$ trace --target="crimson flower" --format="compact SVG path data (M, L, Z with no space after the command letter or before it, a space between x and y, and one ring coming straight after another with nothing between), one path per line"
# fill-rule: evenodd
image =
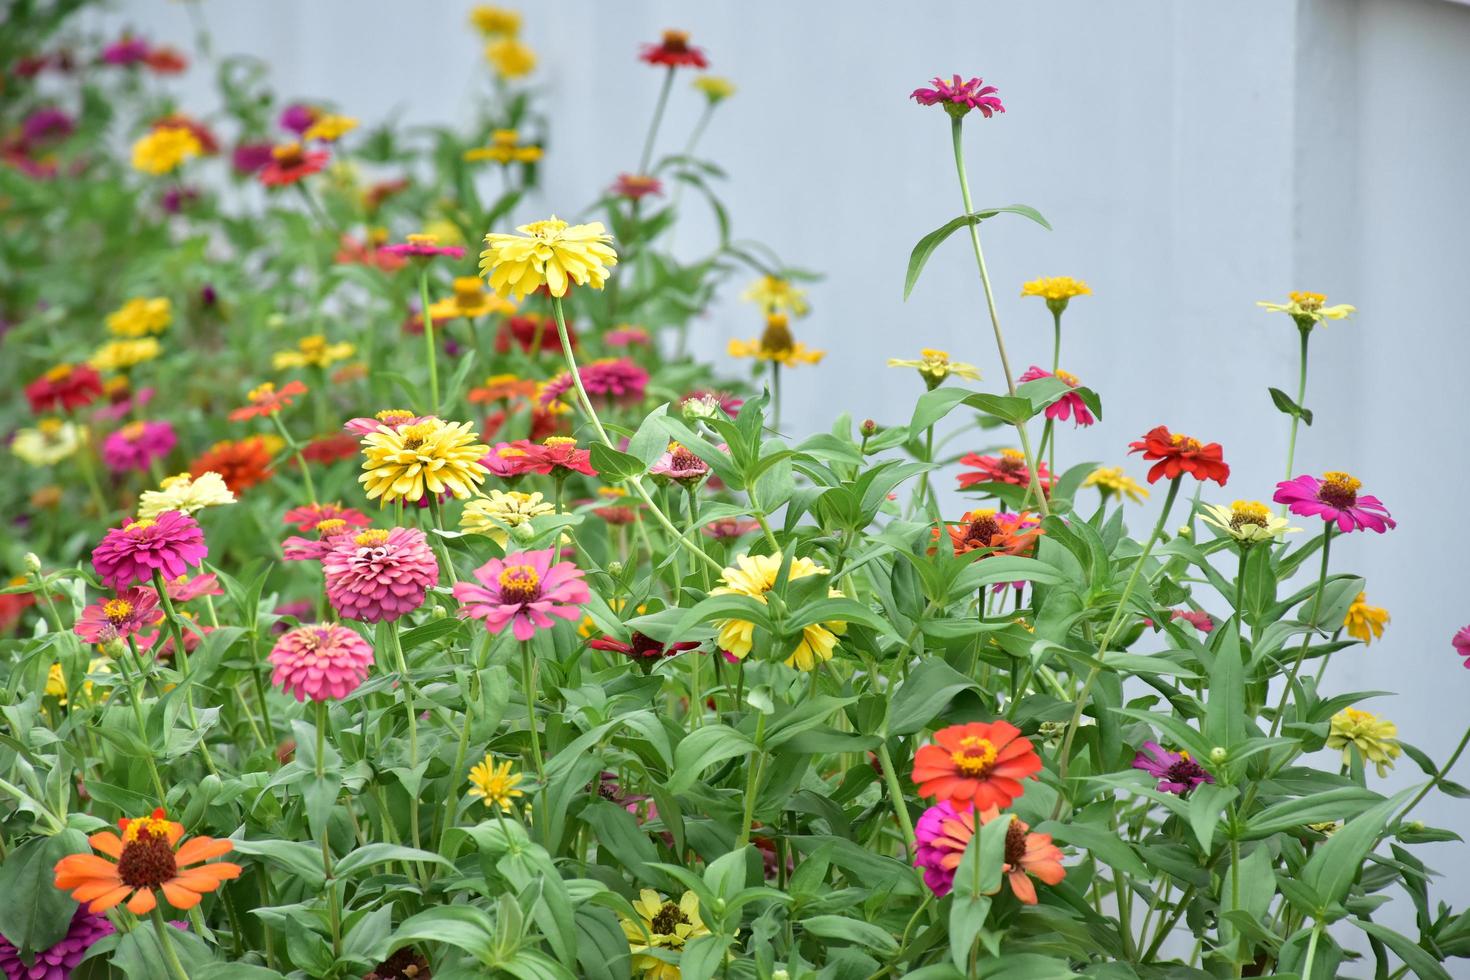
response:
M1202 444L1199 440L1181 434L1171 433L1167 427L1160 425L1151 430L1140 440L1130 444L1130 452L1142 452L1145 460L1156 461L1146 477L1151 484L1164 477L1173 480L1188 472L1200 481L1213 480L1224 487L1231 469L1222 459L1222 446L1217 443Z

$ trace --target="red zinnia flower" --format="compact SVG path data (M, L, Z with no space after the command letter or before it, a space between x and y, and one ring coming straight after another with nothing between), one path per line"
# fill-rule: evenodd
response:
M987 508L965 513L958 524L951 524L946 527L956 556L987 548L993 554L1026 555L1034 548L1037 539L1042 533L1036 516L1027 511L1000 513ZM937 528L931 532L936 541L939 537L939 532Z
M661 181L655 177L650 176L621 173L610 190L615 195L636 201L646 196L655 194L662 195L663 189Z
M664 30L661 43L644 45L639 56L643 62L653 65L662 65L670 68L691 67L702 69L708 67L708 62L702 50L689 45L689 32L674 30Z
M59 408L69 410L89 404L102 394L102 385L99 373L87 364L62 363L52 368L25 388L25 394L34 413L39 414Z
M1025 791L1020 780L1035 777L1043 766L1030 741L1011 723L999 720L992 723L977 722L946 727L934 733L935 744L920 747L915 755L912 777L918 788L918 795L949 802L957 809L965 809L973 804L982 809L1007 807Z
M356 456L359 450L359 443L353 436L343 433L334 433L313 440L302 450L302 454L308 461L329 464Z
M1188 472L1200 481L1213 480L1222 486L1226 483L1230 470L1222 457L1222 447L1217 443L1202 444L1194 438L1170 432L1167 427L1160 425L1151 430L1140 440L1130 444L1130 452L1142 452L1145 460L1157 461L1147 475L1148 483L1155 483L1162 477L1176 479Z
M684 651L694 649L700 645L696 642L680 642L666 645L637 631L633 631L628 642L619 641L610 637L602 637L588 641L589 648L621 653L635 661L652 661L665 657L673 656Z
M150 48L143 61L155 74L180 74L188 67L188 60L181 51L169 46L159 46Z
M581 473L588 476L596 476L597 472L590 463L590 451L577 448L575 439L568 437L551 437L541 444L528 444L524 449L527 459L524 472L543 474L556 473L563 477L572 472Z
M342 520L347 525L355 527L369 527L372 521L359 511L336 502L327 503L303 505L287 511L283 518L284 523L295 526L299 530L304 532L316 529L321 522L329 520Z
M959 473L958 478L960 489L966 489L977 484L989 482L1004 483L1024 488L1030 486L1031 472L1025 464L1025 456L1020 450L1005 449L997 456L981 455L974 453L965 454L960 460L961 465L974 467L974 471ZM1048 494L1055 479L1043 461L1038 461L1037 480L1042 492Z
M513 342L523 351L530 353L539 333L540 337L539 351L560 351L560 342L556 325L552 318L533 313L507 318L500 323L495 342L496 353L508 353ZM568 340L575 350L578 346L578 340L569 319L567 325Z
M309 175L323 170L331 156L327 151L304 151L299 143L293 142L272 147L272 159L259 172L259 181L266 186L285 186L294 184Z

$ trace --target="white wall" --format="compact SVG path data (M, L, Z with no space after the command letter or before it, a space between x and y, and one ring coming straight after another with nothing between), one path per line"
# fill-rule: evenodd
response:
M633 60L638 46L666 27L685 27L742 90L723 108L703 147L734 176L726 193L738 234L767 240L792 262L827 272L798 336L831 355L787 384L789 423L823 429L839 409L889 422L905 420L917 382L883 364L933 345L980 364L992 386L1002 383L968 250L958 236L935 256L910 303L902 302L903 268L914 241L960 211L943 113L907 102L907 93L935 73L982 74L1001 89L1008 113L966 125L976 204L1032 203L1053 221L1053 234L1018 218L986 225L985 241L1017 370L1048 355L1050 320L1039 301L1018 299L1020 282L1043 274L1085 277L1096 291L1069 311L1063 364L1103 393L1106 421L1061 440L1062 458L1123 462L1127 442L1158 422L1223 443L1235 475L1217 500L1269 496L1285 462L1286 420L1272 408L1264 387L1294 387L1296 333L1289 320L1252 305L1296 289L1317 290L1362 312L1315 334L1308 402L1318 421L1301 436L1297 472L1350 469L1389 504L1401 526L1387 537L1359 534L1334 545L1335 567L1367 573L1370 600L1394 613L1386 640L1334 661L1333 690L1391 689L1403 696L1373 704L1399 723L1402 736L1443 760L1463 729L1469 679L1448 645L1453 631L1470 620L1470 533L1465 504L1470 468L1461 418L1470 350L1463 295L1470 234L1464 94L1470 90L1470 9L1437 0L1250 0L1229 4L1027 2L924 5L875 3L603 4L523 4L555 118L542 211L573 212L636 159L660 73ZM465 97L484 81L476 40L465 27L466 3L395 3L382 0L261 0L203 6L220 50L267 56L283 95L330 99L363 119L465 120ZM109 19L184 44L193 36L182 3L131 0ZM719 358L727 338L759 331L750 309L731 302L713 311L696 349ZM700 102L681 86L666 122L666 150L681 144ZM1431 798L1417 815L1470 835L1470 808ZM1470 883L1460 876L1437 881L1435 895L1470 903ZM1446 844L1431 862L1443 867L1467 853ZM1418 779L1405 759L1389 786Z

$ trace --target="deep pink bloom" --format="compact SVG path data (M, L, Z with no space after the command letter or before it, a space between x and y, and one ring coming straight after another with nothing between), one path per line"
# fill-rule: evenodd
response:
M121 592L113 599L101 600L86 607L78 617L74 626L74 632L88 643L105 643L137 633L145 627L159 623L164 615L155 592L151 589L134 587Z
M1465 666L1470 670L1470 625L1462 627L1452 638L1452 644L1458 655L1462 656L1467 658Z
M619 641L609 637L602 637L588 641L589 648L620 653L635 661L653 661L699 647L697 642L680 642L666 645L639 632L633 631L628 642Z
M962 812L958 811L946 800L926 809L915 825L916 848L914 866L922 869L925 882L937 897L943 897L951 892L956 869L975 830L975 810L968 807Z
M115 928L105 915L91 913L84 902L76 908L66 935L54 945L44 950L32 951L29 965L21 959L19 950L4 936L0 934L0 971L7 980L66 980L85 955L90 946L114 932Z
M681 444L671 443L669 447L649 469L650 475L661 477L686 485L697 483L710 473L710 465Z
M610 189L614 195L633 200L640 200L647 195L663 195L663 186L661 181L656 177L626 173L621 173Z
M479 461L494 475L503 479L513 479L535 471L536 463L530 452L537 447L527 440L517 440L513 442L501 442L492 446L490 452Z
M422 530L394 527L390 530L371 529L333 540L333 546L322 558L328 599L343 617L371 622L392 621L419 608L423 604L427 590L439 582L439 567Z
M985 85L979 76L965 81L956 73L949 81L937 76L930 83L933 88L918 88L911 93L911 98L926 106L941 104L949 111L964 114L972 109L980 111L984 117L990 118L993 113L1005 111L995 87Z
M295 103L285 107L278 120L278 124L283 128L300 135L310 128L320 115L320 111L313 107L302 103Z
M1291 512L1299 516L1321 516L1325 522L1336 522L1340 531L1344 533L1367 528L1381 534L1397 525L1379 499L1371 495L1358 495L1362 483L1346 473L1331 471L1324 474L1322 479L1307 474L1277 484L1274 502L1288 504Z
M576 448L574 439L567 437L552 437L541 444L529 444L523 449L527 460L522 471L544 475L551 474L564 477L574 472L589 476L596 476L597 472L590 463L590 451Z
M245 176L256 173L272 162L274 145L269 142L240 143L232 152L232 166L237 175Z
M182 576L165 581L166 592L173 603L185 603L202 596L215 596L225 594L219 585L217 575L209 572L192 577Z
M152 400L156 393L156 388L146 387L134 391L125 386L118 386L118 391L109 391L108 395L112 400L104 407L96 409L92 414L97 421L117 422L143 410Z
M432 419L435 416L417 416L406 410L384 410L373 417L357 417L351 419L343 425L344 431L360 437L377 432L383 425L396 431L404 427Z
M553 616L573 621L580 617L580 605L590 600L590 592L582 578L584 573L570 562L553 562L554 551L549 549L509 554L504 559L494 558L473 572L480 585L462 581L453 588L454 596L463 604L459 614L463 618L483 619L489 632L499 633L510 623L515 640L530 640L537 631L554 625Z
M1145 743L1133 762L1131 767L1145 771L1159 780L1157 790L1182 796L1201 784L1214 782L1213 777L1186 753L1167 751L1155 742L1150 741Z
M104 439L101 449L102 458L108 467L116 473L131 470L146 472L154 461L162 459L173 449L178 440L172 426L167 421L137 421L128 424L110 434Z
M145 62L149 55L151 47L145 40L131 36L126 36L104 47L101 58L104 63L113 65L130 66Z
M615 403L624 405L637 403L643 399L649 378L648 372L628 358L610 358L597 360L580 367L583 385L590 396L599 396ZM573 388L573 380L569 372L563 372L542 386L538 394L538 402L543 408Z
M155 518L132 521L120 528L110 529L92 553L93 566L103 582L115 591L121 591L136 583L149 583L155 571L161 573L164 579L177 578L202 561L208 553L201 528L192 517L176 511L164 511Z
M651 339L647 329L638 326L625 324L614 328L608 331L603 338L604 343L611 347L647 346Z
M316 530L321 522L329 520L342 520L352 527L369 527L372 520L359 511L336 502L327 503L303 505L287 511L283 518L284 523L294 526L302 532Z
M338 624L304 625L288 632L278 639L269 656L273 668L272 683L302 702L309 698L314 701L341 699L354 691L366 678L374 662L373 647L352 629Z
M757 521L749 519L740 519L732 517L717 518L701 528L707 536L718 539L731 539L740 537L757 529L759 525Z
M1075 419L1074 426L1089 427L1097 421L1080 396L1075 393L1068 393L1046 408L1045 418L1060 421ZM1080 382L1077 377L1065 371L1059 370L1054 374L1033 364L1018 380L1022 383L1055 376L1061 379L1070 387L1078 387Z
M384 245L379 247L379 252L394 256L428 258L439 256L447 256L453 258L463 258L467 250L461 246L439 246L434 235L409 235L407 242Z
M24 140L29 143L44 143L63 139L75 132L75 122L69 114L55 107L44 107L34 111L23 120L21 127Z
M1176 609L1171 611L1171 620L1183 620L1189 623L1202 633L1210 633L1215 627L1214 621L1207 612L1184 609Z

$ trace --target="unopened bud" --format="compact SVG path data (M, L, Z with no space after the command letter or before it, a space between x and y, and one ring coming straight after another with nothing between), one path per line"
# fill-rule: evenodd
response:
M1188 525L1182 525L1177 530L1177 536L1187 538L1192 536L1192 528Z
M447 610L442 606L436 606L432 610L430 616L431 620L441 620L447 617Z
M878 425L874 419L866 419L861 423L860 430L863 436L870 437L876 433L878 429Z
M610 561L606 567L607 574L614 578L620 578L623 574L625 570L624 564L620 561Z
M1217 746L1210 751L1210 758L1212 762L1218 765L1227 762L1229 755L1228 750L1223 747Z
M284 314L277 313L269 315L266 319L266 324L269 329L278 330L286 326L287 319Z
M523 542L530 542L536 535L535 529L528 523L523 523L511 528L510 533L517 540Z
M34 552L27 552L24 556L24 560L25 566L28 572L34 574L39 574L42 568L42 564L40 559Z

